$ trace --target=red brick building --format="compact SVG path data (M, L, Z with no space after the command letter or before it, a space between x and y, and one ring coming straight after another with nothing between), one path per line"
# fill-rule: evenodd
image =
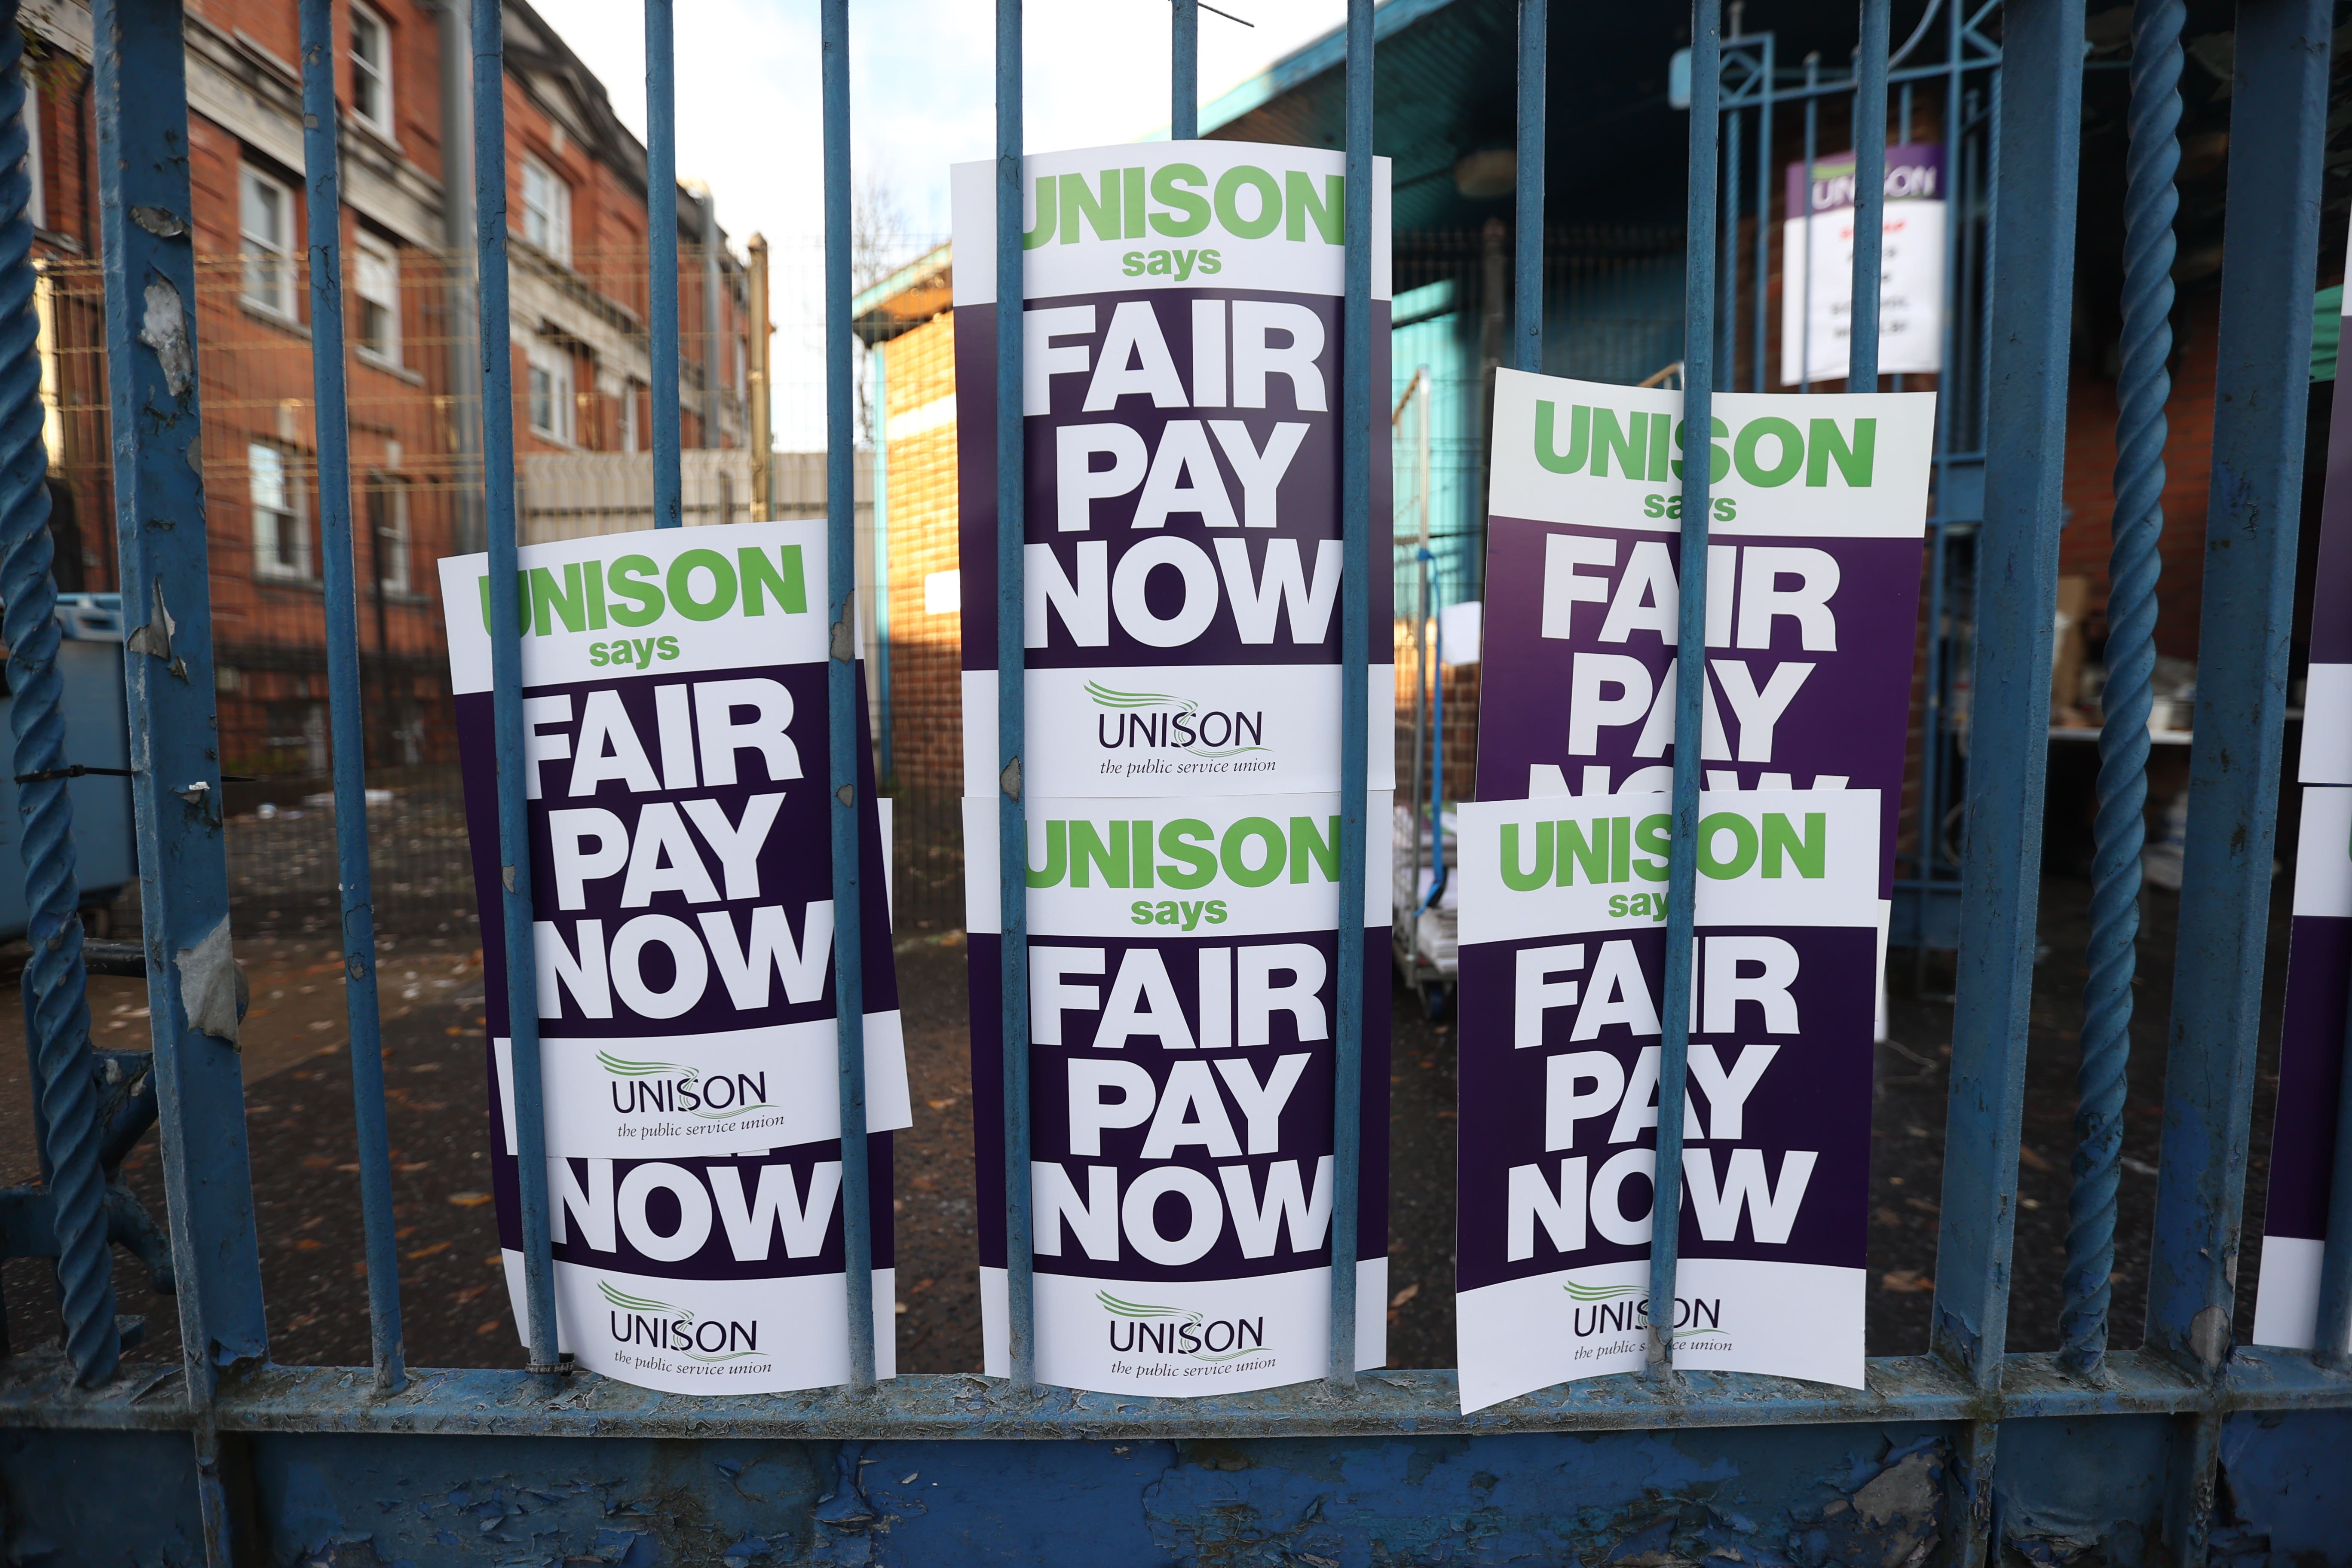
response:
M372 767L442 763L453 756L436 559L482 547L472 255L470 67L462 16L417 0L338 0L335 10L344 205L341 220L356 561ZM191 174L198 274L197 340L223 763L228 771L302 778L326 771L325 675L297 9L293 0L190 0L186 14ZM651 428L646 150L614 116L603 86L530 5L509 0L504 10L515 436L527 486L534 461L646 451ZM115 584L87 7L68 0L37 0L23 12L28 55L50 462L60 493L61 583L98 590ZM680 188L681 425L687 447L747 447L748 279L700 191Z

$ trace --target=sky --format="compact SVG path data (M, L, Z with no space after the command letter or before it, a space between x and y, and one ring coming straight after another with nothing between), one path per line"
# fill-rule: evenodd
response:
M823 448L821 283L822 152L817 7L813 0L689 0L675 7L678 174L708 183L716 194L719 221L737 246L756 231L771 244L777 447L789 451ZM948 165L992 156L994 134L994 6L982 0L854 0L850 11L852 157L855 178L886 190L904 219L911 245L948 237ZM1024 142L1035 151L1110 144L1165 132L1169 118L1170 24L1168 0L1029 0L1024 6ZM1344 20L1344 0L1223 0L1223 7L1254 26L1202 11L1199 76L1205 102ZM642 138L646 128L642 0L537 0L540 12L604 84L619 118Z

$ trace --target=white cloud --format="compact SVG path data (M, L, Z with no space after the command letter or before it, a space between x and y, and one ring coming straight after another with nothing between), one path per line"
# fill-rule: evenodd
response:
M822 115L817 7L804 0L693 0L675 6L677 169L716 191L720 221L738 243L758 231L769 238L773 262L778 446L803 449L823 446ZM946 237L948 165L991 156L994 142L994 6L982 0L859 0L850 7L853 163L860 178L879 178L892 192L914 235ZM1110 144L1165 131L1170 117L1168 0L1030 0L1024 7L1024 141L1033 149ZM1223 7L1256 24L1249 28L1204 11L1199 23L1204 101L1343 21L1345 0L1223 0ZM605 85L618 116L642 137L645 130L644 32L641 0L541 0L540 12Z

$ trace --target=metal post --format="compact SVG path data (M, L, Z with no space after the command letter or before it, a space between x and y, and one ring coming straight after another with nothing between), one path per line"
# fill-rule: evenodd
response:
M1813 199L1811 195L1818 148L1819 97L1818 91L1820 58L1817 51L1805 56L1804 123L1801 175L1802 205L1800 213L1790 216L1802 217L1805 240L1800 288L1803 304L1799 332L1800 394L1810 394L1811 385L1810 356L1814 252Z
M2230 1348L2265 952L2307 399L2308 358L2327 89L2329 8L2322 0L2245 0L2238 6L2212 447L2182 908L2200 911L2179 935L2146 1341L2205 1377L2219 1377ZM2324 1268L2345 1269L2342 1248L2331 1246Z
M702 327L705 339L702 358L703 380L701 447L715 450L721 446L725 387L728 380L719 227L716 216L715 194L705 187L698 202L703 244L702 270L703 281ZM731 521L723 503L716 514L717 521Z
M656 527L682 526L680 324L678 237L675 138L675 81L672 0L645 0L647 138L647 190L649 252L650 389L654 515ZM492 0L472 0L478 5L490 5Z
M529 826L526 802L519 605L511 585L518 580L514 432L508 254L502 8L478 0L473 12L476 247L478 265L484 418L484 466L499 838L506 994L510 1044L530 1369L538 1373L560 1371L552 1273Z
M2000 267L1989 293L1994 316L1986 510L1978 548L1979 616L1961 925L1933 1332L1934 1348L1981 1388L1997 1389L2001 1374L2037 907L2065 408L2080 112L2083 0L2012 0L2006 13L2002 73L2013 77L1994 129L2004 161Z
M95 1386L111 1376L120 1359L94 1062L91 1054L66 741L49 515L38 325L32 307L37 278L31 264L24 43L12 2L0 16L0 329L12 353L0 368L0 423L11 458L0 470L0 598L5 598L6 643L24 864L27 951L23 976L24 1011L35 1077L36 1138L57 1241L56 1279L64 1321L63 1344L80 1386Z
M855 413L852 375L850 122L847 0L824 0L820 15L823 79L827 438L828 727L832 805L830 809L843 1204L851 1389L862 1393L875 1386L876 1358L863 1025L863 955L858 799L859 699L856 627Z
M872 510L874 542L875 620L876 662L877 768L879 781L886 789L895 775L889 574L887 342L877 341L868 351L872 365Z
M364 771L365 745L356 605L341 262L340 126L331 0L300 0L312 364L336 834L349 1039L375 1383L385 1393L405 1385L379 1009Z
M997 626L1001 960L1009 1354L1012 1380L1017 1390L1035 1387L1028 978L1025 810L1024 806L1023 758L1025 742L1025 484L1024 365L1025 294L1023 239L1022 0L996 0L996 335Z
M1722 214L1717 282L1719 293L1716 321L1718 343L1717 371L1723 384L1717 390L1738 390L1737 360L1738 330L1740 188L1739 170L1743 162L1743 115L1737 108L1721 114L1723 138L1719 167Z
M1543 266L1546 183L1548 66L1548 0L1519 0L1517 112L1516 216L1514 276L1513 369L1539 374L1542 369L1544 290Z
M1848 392L1877 392L1881 305L1890 20L1890 0L1862 0L1852 136L1855 161L1854 231L1850 316Z
M97 0L92 8L114 499L126 635L124 653L142 915L162 1154L206 1561L226 1565L236 1552L213 1405L222 1369L266 1360L267 1343L242 1092L221 801L195 336L196 294L183 9L176 0Z
M769 246L762 234L753 233L748 243L749 319L746 324L751 403L747 444L751 451L751 517L756 521L773 518L772 387L772 334L769 297Z
M1171 0L1171 142L1198 139L1198 0Z
M1683 1105L1686 1082L1702 752L1702 702L1705 693L1709 493L1711 485L1715 336L1714 321L1718 110L1720 86L1719 0L1694 0L1692 78L1686 202L1688 225L1678 608L1668 916L1664 975L1658 1116L1646 1340L1650 1376L1669 1377L1682 1204Z
M1776 36L1768 32L1762 39L1756 171L1758 188L1753 250L1754 281L1750 388L1758 394L1767 390L1770 216L1772 207L1773 126L1776 80ZM1737 168L1729 168L1728 178L1738 179Z
M1370 607L1372 386L1370 301L1374 36L1373 0L1349 0L1347 17L1345 129L1345 260L1342 327L1341 607L1341 816L1337 945L1334 1114L1334 1194L1331 1229L1329 1386L1352 1392L1357 1383L1357 1305L1366 942L1364 922L1353 899L1367 877Z
M2136 963L2159 567L2171 334L2172 285L2184 6L2179 0L2142 0L2135 6L2125 202L2124 284L2105 662L2084 1021L2082 1031L2060 1362L2074 1372L2097 1372L2105 1354Z

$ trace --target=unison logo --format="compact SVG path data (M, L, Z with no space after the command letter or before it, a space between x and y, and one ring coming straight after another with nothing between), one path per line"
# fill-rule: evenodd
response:
M1215 710L1202 712L1198 702L1169 694L1122 692L1089 680L1084 689L1099 707L1113 710L1097 716L1097 741L1103 750L1175 749L1210 761L1263 751L1264 712Z
M1108 1335L1111 1349L1121 1353L1149 1352L1181 1355L1199 1362L1225 1363L1262 1351L1265 1346L1264 1317L1253 1319L1205 1320L1201 1312L1179 1307L1131 1303L1099 1291L1097 1300L1109 1314Z
M614 1110L621 1114L689 1114L704 1120L726 1120L751 1110L767 1110L765 1072L722 1074L705 1079L699 1069L686 1064L628 1060L600 1050L595 1058L613 1080L608 1085Z
M1646 1330L1648 1300L1642 1287L1586 1285L1570 1279L1562 1286L1575 1305L1573 1313L1575 1334L1580 1338ZM1720 1333L1721 1300L1676 1298L1675 1339Z
M702 1319L684 1307L624 1293L605 1281L598 1280L598 1289L607 1302L610 1331L615 1342L644 1345L706 1363L730 1362L757 1355L757 1323Z

